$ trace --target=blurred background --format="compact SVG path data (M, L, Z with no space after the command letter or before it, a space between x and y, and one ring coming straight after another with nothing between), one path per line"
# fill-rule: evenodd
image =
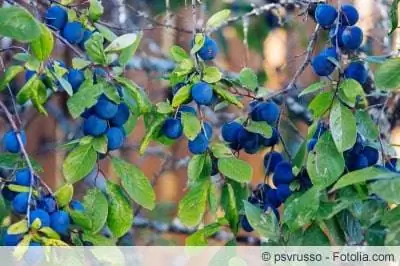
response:
M312 6L303 1L300 7L292 1L266 0L199 1L197 11L199 28L216 11L226 8L232 9L232 16L238 16L237 21L213 33L212 37L218 41L220 52L214 64L231 75L237 73L244 67L253 68L258 74L259 81L270 91L278 91L288 85L296 71L303 63L309 39L316 25L312 17ZM188 50L192 35L193 26L191 0L110 0L102 2L106 10L101 23L114 31L117 35L140 30L145 31L139 50L131 61L126 75L146 90L154 104L170 96L170 88L163 78L175 65L167 56L170 45L177 44ZM184 196L187 179L186 168L189 158L186 140L180 140L168 148L153 144L143 157L138 156L137 147L144 133L144 127L142 121L138 119L136 128L119 154L123 157L138 165L153 182L156 192L158 205L155 211L149 212L138 209L134 228L125 243L147 245L182 244L190 230L179 225L175 219L177 202ZM43 166L44 172L40 176L54 189L63 184L61 167L67 152L59 146L81 135L81 121L72 120L66 108L67 93L55 93L46 105L49 117L41 116L32 106L18 106L17 110L20 114L28 137L28 153ZM370 81L365 89L370 93L374 90L372 73L380 59L396 54L400 46L400 36L398 32L388 37L389 27L389 10L392 0L370 0L338 1L329 1L334 5L341 3L354 3L359 10L360 20L358 24L365 33L363 49L359 56L368 62L371 70ZM311 117L306 108L309 98L305 97L298 98L297 93L319 79L308 67L297 81L296 86L292 93L275 100L286 103L285 118L280 130L291 154L295 153L303 139L311 122ZM400 113L399 96L394 96L380 122L383 133L392 144L400 145L400 128L398 124ZM207 119L218 129L224 122L232 120L246 110L241 111L233 107L214 113L211 109L206 113ZM263 156L268 149L255 155L242 155L242 158L250 162L254 169L253 187L264 179ZM52 58L64 60L69 67L75 53L59 41ZM381 115L382 98L373 95L369 98L371 106L370 111L374 117ZM100 169L105 178L115 179L107 159L100 162ZM255 15L242 17L255 9L274 2L278 7L266 12L262 11ZM318 36L318 47L329 46L329 36L325 33ZM36 9L42 14L49 5L49 1L35 1ZM12 52L3 52L2 57L6 66L12 63ZM10 128L3 118L0 122L0 135ZM12 103L10 95L2 93L0 98L11 107ZM14 45L4 37L0 42L1 49ZM12 85L12 91L17 92L23 82L23 77ZM83 191L88 185L88 181L77 184L77 190ZM216 243L224 238L223 233L215 238ZM251 245L252 238L244 237ZM8 1L0 1L3 6Z

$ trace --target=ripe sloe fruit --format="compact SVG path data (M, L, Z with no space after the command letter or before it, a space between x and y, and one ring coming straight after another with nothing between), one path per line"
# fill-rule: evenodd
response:
M235 121L231 121L233 122L225 123L223 126L221 130L221 134L223 139L227 142L233 142L237 141L238 137L238 135L243 126L239 123Z
M50 219L50 225L53 230L62 235L67 235L70 224L70 218L67 212L63 211L58 211L51 214Z
M332 26L336 19L338 14L336 8L328 4L318 4L318 5L315 12L315 18L318 24L325 28L328 28Z
M201 154L205 153L208 147L209 140L205 137L205 135L200 133L193 141L189 140L188 145L189 151L193 154Z
M128 120L130 115L129 107L124 103L122 103L118 105L118 110L116 114L112 119L111 117L110 124L113 126L120 127L124 125Z
M84 82L85 78L83 72L79 70L75 69L71 69L68 73L67 79L68 77L68 82L70 83L72 88L74 92L77 92L82 83Z
M273 178L274 185L277 186L281 184L289 184L294 180L294 176L292 170L292 166L289 162L283 161L282 160L275 168L275 170Z
M342 40L344 49L349 50L354 50L358 49L361 45L363 40L363 33L361 29L359 27L355 26L349 26L351 27L346 27L342 35Z
M362 62L353 62L349 64L349 66L345 69L344 74L344 76L349 79L353 79L357 81L362 85L364 85L368 78L368 71Z
M264 166L267 173L269 173L274 172L277 165L284 160L284 159L281 153L274 151L267 153L264 158Z
M213 90L211 86L208 83L204 82L199 82L195 84L194 84L191 90L191 94L193 99L197 104L204 105L210 105L212 101L213 95Z
M212 60L215 58L218 52L218 48L216 42L211 38L207 36L205 38L204 44L198 52L199 57L205 61Z
M3 146L6 151L13 153L19 153L21 149L20 145L18 141L17 135L14 131L10 130L11 131L6 132L4 136L3 137ZM21 139L24 145L26 145L26 135L24 131L22 130L20 133Z
M166 136L171 139L177 139L182 136L183 131L183 127L181 122L179 119L171 118L167 118L164 123L162 127L162 133Z
M41 209L37 209L30 212L30 225L32 225L35 220L35 219L39 219L41 222L41 227L46 227L50 226L50 219L49 214L45 211Z
M59 6L55 5L47 9L45 14L45 18L46 24L57 30L60 30L64 28L64 27L67 23L68 19L68 15L65 9Z
M342 25L347 26L351 26L355 25L358 21L359 19L359 15L357 10L353 5L349 4L345 4L341 6L340 15L340 21Z
M123 146L125 139L125 135L122 129L118 127L112 127L108 129L106 133L107 139L108 140L107 145L109 151L115 150L120 148Z
M12 207L15 212L19 214L23 214L26 213L28 205L28 203L29 193L25 192L21 192L23 193L18 193L12 202Z
M275 123L278 119L279 118L280 110L278 105L271 101L272 102L267 102L258 104L251 113L251 117L253 121L264 121L271 125Z
M84 34L84 30L83 25L79 22L68 22L63 29L61 34L69 43L74 44L78 44L83 40Z
M100 98L94 107L94 110L97 116L104 119L110 119L114 117L118 111L118 105L106 98Z
M104 120L94 115L90 115L84 122L83 128L84 130L84 134L86 135L90 135L96 137L100 136L106 132L107 128L107 122Z

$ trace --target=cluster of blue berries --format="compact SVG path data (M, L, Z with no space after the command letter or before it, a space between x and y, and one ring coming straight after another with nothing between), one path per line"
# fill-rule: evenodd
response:
M62 37L66 39L70 43L75 45L79 45L80 48L84 50L85 48L84 43L92 36L92 32L86 29L81 23L76 21L70 22L68 20L68 15L67 11L63 8L57 5L54 5L46 10L45 17L45 21L48 26L55 30L60 31Z
M260 134L251 132L246 129L244 125L238 122L234 121L224 124L221 130L222 137L229 145L231 149L238 151L242 149L249 154L254 154L259 151L261 147L271 147L277 144L279 140L278 130L275 127L277 121L278 121L280 113L280 109L278 105L272 101L263 102L261 101L253 101L250 105L250 113L249 117L252 121L259 122L266 122L273 127L272 132L272 137L266 138Z
M130 113L129 107L123 102L118 104L110 100L105 95L101 95L94 106L86 110L81 116L85 118L83 125L83 131L85 136L99 137L106 134L107 140L107 145L108 151L116 150L122 147L126 138L126 134L123 126L129 119Z
M199 106L209 106L218 102L218 97L213 91L212 85L203 81L198 81L191 86L190 96L183 104L188 104L192 102L196 103ZM182 112L187 112L197 116L196 110L192 107L188 105L181 105L176 111L175 115L166 119L161 129L161 133L171 139L177 139L181 137L183 132L183 126L181 120ZM212 126L207 122L203 120L201 132L192 140L189 140L188 145L189 151L193 154L204 154L207 150L213 134ZM205 36L203 45L195 55L205 61L209 61L214 59L219 51L216 43L212 38ZM186 83L178 83L173 87L172 92L174 97L180 89L187 85Z
M71 220L67 211L58 208L55 198L51 195L42 194L39 196L32 195L29 202L29 192L22 192L18 193L10 190L6 185L1 192L3 196L6 200L11 201L12 210L15 215L22 216L26 216L27 214L28 206L30 206L30 213L29 215L30 227L39 220L40 222L35 229L37 230L44 227L49 227L62 236L68 236L69 229L71 224ZM21 169L16 172L15 177L11 184L28 187L31 186L31 175L32 175L29 169ZM14 234L6 233L4 237L4 246L15 246L21 241L24 236L23 234ZM73 210L84 212L84 207L78 200L71 200L69 207ZM38 178L33 175L34 181L32 186L36 186L38 182ZM34 244L37 242L30 242Z
M372 166L377 164L379 159L379 152L376 148L366 145L368 144L362 135L358 134L355 145L349 150L344 153L345 160L348 171L353 171L362 169L367 167Z
M345 53L350 53L355 51L360 48L363 40L363 33L361 29L354 25L359 21L359 16L358 12L354 6L349 4L342 5L338 13L335 7L325 3L321 3L317 5L315 12L315 21L325 29L329 29L330 30L329 34L332 46L321 51L318 55L314 57L311 64L315 73L320 76L328 76L332 74L336 67L335 61L338 61L340 57L338 51ZM344 76L345 78L357 80L362 85L364 85L368 77L368 71L362 62L353 62L348 65L344 71Z

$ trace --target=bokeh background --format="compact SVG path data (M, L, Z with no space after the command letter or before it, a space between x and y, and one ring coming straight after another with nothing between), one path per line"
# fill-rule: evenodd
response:
M287 1L283 1L285 5L267 12L263 12L244 20L240 19L212 34L219 44L220 52L214 64L228 73L235 74L246 66L254 69L258 74L259 79L269 91L279 91L288 84L296 71L303 62L308 41L315 27L315 23L307 10L299 8ZM191 0L108 0L103 2L105 13L101 21L117 34L143 30L144 34L140 48L130 63L127 76L145 89L154 103L171 96L168 84L163 78L175 65L167 56L170 45L177 44L189 50L193 27ZM186 236L191 230L180 225L175 219L177 202L184 196L187 181L186 168L189 158L186 140L180 140L170 147L164 147L152 144L143 158L137 155L137 148L144 131L143 121L138 120L136 128L119 154L123 157L138 165L153 182L156 191L158 205L155 211L149 212L138 210L134 228L125 243L149 245L174 243L183 244ZM60 146L81 134L81 121L72 120L66 108L67 93L56 93L46 105L50 116L45 117L37 113L32 106L18 106L17 110L20 114L28 137L28 153L43 166L44 172L40 176L54 189L63 184L62 164L67 152ZM370 0L338 1L329 1L335 5L342 3L354 3L359 10L360 20L358 24L365 32L364 45L360 57L370 61L374 59L393 55L400 47L400 35L398 31L389 37L389 8L392 0ZM293 155L306 133L312 118L306 108L309 98L305 97L298 98L297 93L318 79L309 66L297 81L296 88L292 93L275 99L286 103L285 118L281 126L288 147ZM197 9L198 27L212 14L224 8L232 9L233 16L241 16L260 6L280 1L254 0L209 0L200 2ZM384 135L394 144L400 145L400 127L397 122L400 115L399 97L393 97L387 111L381 121ZM232 120L246 110L241 111L233 107L215 113L210 110L206 113L207 118L218 130L222 123ZM254 167L253 187L264 180L263 157L267 150L254 155L241 155ZM69 67L75 54L66 46L59 42L52 58L64 60ZM371 96L369 100L373 106L370 110L373 115L380 115L379 108L382 104L380 97ZM105 178L114 179L109 162L103 159L100 164L100 168ZM34 2L39 13L43 13L50 2L38 0ZM329 45L328 36L323 34L318 37L318 48ZM3 51L2 55L5 65L12 63L12 53ZM9 94L3 92L0 96L11 108L12 102ZM1 136L9 127L3 118L0 122L0 132ZM15 94L24 82L22 78L14 83L12 87ZM4 37L0 42L1 49L14 44ZM88 183L83 182L77 185L78 191L84 191ZM225 237L221 232L215 239L216 243ZM373 91L373 83L371 82L367 90ZM378 64L369 64L372 71ZM251 237L243 237L251 244ZM0 1L2 6L8 1ZM206 220L214 217L205 217Z

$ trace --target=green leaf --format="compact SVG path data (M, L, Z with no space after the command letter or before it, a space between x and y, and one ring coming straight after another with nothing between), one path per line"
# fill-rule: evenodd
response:
M387 60L384 64L380 65L375 74L375 79L376 85L379 89L386 90L392 90L397 89L400 85L400 58L395 58Z
M107 153L107 149L108 139L106 135L101 135L103 136L93 138L92 143L91 141L94 150L100 153L105 154Z
M214 223L208 225L201 229L197 231L188 237L186 238L185 243L186 246L207 246L208 243L207 238L220 231L221 226L222 225L218 223Z
M205 42L205 35L202 33L196 33L194 39L194 43L190 53L193 55L194 54L198 52L203 46Z
M332 136L329 132L325 132L319 140L314 149L314 151L309 154L307 162L307 171L314 186L322 188L326 188L336 181L344 171L345 163L343 156L340 152L338 152L334 142Z
M169 114L173 112L174 110L174 109L170 104L168 101L166 102L161 102L156 104L157 108L157 112L163 114Z
M40 25L41 32L40 37L31 42L31 46L32 52L35 56L35 57L41 61L47 60L51 54L53 50L54 46L54 40L52 32L50 31L48 27L43 24Z
M14 79L20 72L24 71L24 68L21 66L17 65L13 65L9 67L8 67L3 75L0 80L0 92L4 90L6 88L10 81Z
M0 153L0 168L8 170L15 170L22 169L28 167L28 166L25 159L21 158L20 154L4 153ZM35 171L36 172L42 172L43 168L38 164L39 163L31 158L30 159L30 160Z
M82 239L83 241L92 243L95 246L115 246L116 244L114 240L98 234L96 235L88 233L86 233L86 232L82 234Z
M213 89L216 94L224 100L239 107L239 108L243 108L243 105L238 98L237 98L232 94L228 91L224 89L218 85L214 85L216 86L213 86ZM183 88L179 89L182 90L182 89Z
M214 156L219 159L220 158L226 158L233 157L233 155L231 149L224 144L222 143L217 142L212 144L211 144L210 148L213 155Z
M227 177L241 183L245 183L250 181L252 177L253 173L253 170L251 166L246 162L242 160L233 157L231 158L220 158L218 161L218 168L221 173Z
M340 189L347 186L366 182L367 181L375 179L375 180L388 179L399 178L400 174L388 170L384 168L373 167L369 167L363 169L351 172L341 177L332 189L333 190L331 191Z
M345 151L353 147L356 141L357 135L356 120L352 112L338 101L335 101L332 107L330 114L330 127L333 139L339 152Z
M200 132L202 128L201 124L196 115L193 114L188 112L181 112L181 120L183 127L183 132L186 137L190 140L194 140Z
M157 136L165 120L164 116L162 116L160 115L155 118L149 126L149 128L147 128L147 132L145 136L143 138L140 145L139 149L139 153L142 155L143 155L151 140Z
M204 69L203 76L202 80L208 83L215 83L221 80L222 76L222 74L218 68L216 67L207 67Z
M376 124L372 119L368 112L364 110L357 110L355 114L358 132L363 136L369 140L372 141L378 140L377 139L379 135L379 131L378 128Z
M259 207L255 206L247 201L244 201L244 208L246 216L250 224L260 235L260 236L269 240L275 242L279 240L280 234L279 222L277 218L272 210L266 211L268 212L263 212Z
M92 21L96 21L100 19L104 12L104 9L102 5L102 1L96 0L90 0L89 13L89 17Z
M391 5L389 14L390 16L391 25L391 29L389 33L390 36L398 27L398 5L400 1L398 0L394 0Z
M322 116L329 108L333 100L333 93L329 91L330 92L323 92L319 94L313 99L309 105L309 108L312 113L314 118L318 118Z
M150 112L152 106L148 97L142 89L136 84L132 81L126 78L122 77L114 77L117 82L126 88L125 93L129 94L135 101L139 107L140 112L141 114L145 113Z
M399 194L400 188L400 176L398 173L397 179L384 180L380 180L373 182L369 184L369 193L371 194L375 194L389 203L398 204L400 203L400 192Z
M130 34L125 34L120 36L109 44L105 49L105 52L112 52L119 51L128 47L132 45L137 42L138 39L140 39L140 34L132 33L128 33Z
M186 52L184 49L179 46L175 45L174 45L170 47L169 53L170 57L176 62L180 63L181 62L186 59L190 59L190 57Z
M72 199L74 191L73 185L71 184L65 184L57 190L54 194L55 194L55 198L57 202L57 204L61 207L67 206Z
M122 236L128 232L132 226L133 220L134 219L133 214L133 210L128 200L124 195L120 187L117 185L107 180L107 192L109 203L109 208L107 220L107 224L114 237L118 238Z
M389 227L394 227L399 228L400 222L400 206L398 206L394 208L386 211L383 216L381 220L381 224L384 226Z
M80 88L73 96L68 99L67 104L68 109L71 115L74 119L78 118L86 109L91 107L95 105L99 96L103 93L103 84L101 83L95 85L89 84L92 82L85 82Z
M291 232L295 231L310 223L311 221L315 219L319 207L320 201L320 193L318 187L313 187L307 191L303 194L301 196L291 197L285 202L284 211L282 219L282 222L286 224Z
M27 42L32 41L40 37L41 31L39 22L26 10L22 8L18 7L8 7L6 8L0 8L0 35L3 36L9 37L18 41L23 42Z
M60 240L60 238L59 234L50 227L43 227L38 230L39 232L44 234L47 237L51 239L55 239Z
M94 33L89 40L86 41L84 45L85 46L85 50L87 54L92 61L101 65L107 65L108 60L104 50L104 45L103 47L104 40L103 36L99 33Z
M187 84L179 89L178 91L174 96L172 102L172 107L176 108L188 100L191 96L191 84Z
M7 228L7 234L14 235L20 234L24 234L24 233L28 232L28 224L26 219L23 219L11 225Z
M362 87L360 83L353 79L347 79L340 83L339 90L339 94L342 100L348 104L349 106L354 107L357 102L364 101L366 100L365 95L364 89Z
M65 91L67 92L69 96L72 96L74 93L71 85L65 78L61 77L57 78L57 79L59 82L61 86L64 90Z
M96 28L107 41L111 42L117 38L118 36L112 31L107 27L103 25L98 23L94 23L94 24Z
M305 95L313 93L325 87L327 85L324 82L320 81L315 83L314 83L309 86L305 89L299 94L299 97L301 97Z
M85 213L90 218L92 222L91 231L92 233L96 233L100 231L104 226L107 220L108 212L108 203L106 198L104 194L100 190L96 188L91 188L93 189L88 190L84 198L83 202L85 209Z
M236 204L236 199L234 191L231 184L227 183L223 186L221 196L221 205L225 213L225 218L228 220L233 233L235 234L238 232L239 218L239 211Z
M143 36L143 32L139 32L137 33L137 37L135 40L131 45L127 47L122 50L119 57L119 61L122 66L125 66L134 55L136 52L139 46L141 40Z
M76 57L72 59L72 67L75 69L79 69L77 70L83 69L90 65L91 63L91 62L81 58L77 57Z
M16 98L17 102L20 104L25 104L31 97L33 93L32 94L32 90L36 90L39 85L39 81L37 75L38 74L34 74L25 84L20 90L17 95Z
M177 77L184 76L185 76L192 72L192 71L194 68L194 62L190 59L183 59L177 66L174 70L172 74L179 76Z
M224 9L212 15L208 20L206 24L206 27L208 30L213 28L217 28L227 21L226 20L230 17L231 11L230 9Z
M190 182L194 182L198 180L198 179L201 175L202 172L208 155L206 154L203 154L199 155L195 155L190 159L187 170L188 176L188 178Z
M204 214L206 210L207 201L208 197L208 193L211 184L209 179L205 179L198 182L193 186L190 189L185 195L179 203L178 214L179 219L187 226L194 226L198 225L201 221Z
M272 129L272 128L267 122L261 121L260 122L254 121L251 120L246 126L247 131L259 134L266 138L271 138L273 130Z
M74 183L79 181L86 176L92 171L96 164L97 156L96 152L90 144L85 145L80 145L72 150L68 155L63 164L63 174L66 179L68 183Z
M112 164L115 171L120 178L122 186L129 196L132 199L140 205L147 209L152 210L155 206L155 194L151 184L148 179L141 170L132 164L115 157L112 157Z
M90 231L92 228L92 221L90 217L85 213L87 212L78 211L67 208L67 210L74 224L75 224L81 227L86 230Z
M257 76L252 69L248 68L243 68L240 73L239 76L239 78L241 85L252 91L255 91L258 86L258 80Z

